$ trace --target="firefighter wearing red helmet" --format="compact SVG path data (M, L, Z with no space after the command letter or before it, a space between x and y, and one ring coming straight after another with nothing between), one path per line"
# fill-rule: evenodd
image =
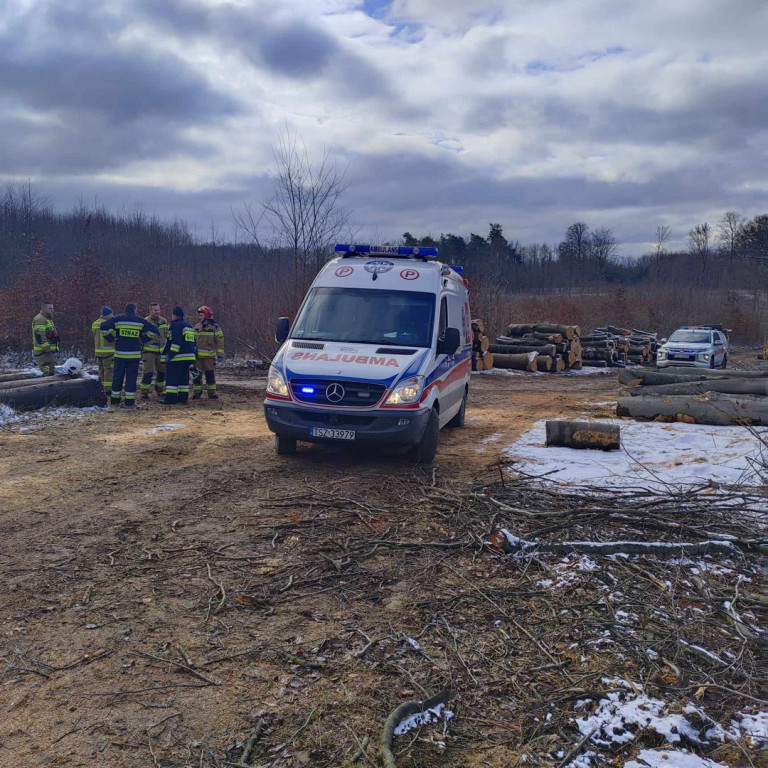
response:
M216 391L215 370L216 361L220 362L224 356L224 340L223 333L219 325L214 321L212 308L206 306L202 306L197 309L198 322L194 327L196 338L197 350L196 365L198 372L193 381L193 399L198 399L202 397L204 374L207 394L210 399L219 399Z

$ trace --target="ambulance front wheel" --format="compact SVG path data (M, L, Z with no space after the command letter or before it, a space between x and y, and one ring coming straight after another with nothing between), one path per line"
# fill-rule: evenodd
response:
M417 463L424 464L428 464L433 462L437 452L439 436L439 419L437 411L433 409L430 414L424 433L419 443L412 447L409 452L412 459Z
M275 435L275 443L276 453L279 455L295 455L298 442L294 439L279 435Z

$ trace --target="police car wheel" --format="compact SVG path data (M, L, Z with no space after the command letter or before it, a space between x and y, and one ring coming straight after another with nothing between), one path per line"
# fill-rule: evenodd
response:
M710 369L714 369L715 367L714 353L710 356L709 367Z
M419 443L414 446L410 451L410 456L416 463L425 464L432 463L437 452L439 436L439 419L437 411L433 409L430 414L424 433Z
M294 455L296 452L297 443L295 439L293 439L279 435L275 435L275 443L276 453L279 455Z
M449 422L446 426L453 428L458 428L463 427L465 423L467 395L465 394L462 400L461 406L459 410Z

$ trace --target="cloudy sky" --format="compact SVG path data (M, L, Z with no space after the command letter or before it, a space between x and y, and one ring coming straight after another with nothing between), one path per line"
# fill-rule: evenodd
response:
M311 157L329 149L351 183L345 202L362 237L394 238L403 233L488 233L488 222L500 222L509 238L556 243L574 220L612 228L627 254L644 252L658 225L670 225L675 242L682 244L690 227L705 220L714 225L727 209L749 216L768 212L768 5L764 0L263 0L0 0L0 181L32 183L52 204L66 211L82 199L121 212L140 207L161 217L184 219L201 239L214 227L219 237L235 238L231 211L270 195L273 146L286 128L300 135Z

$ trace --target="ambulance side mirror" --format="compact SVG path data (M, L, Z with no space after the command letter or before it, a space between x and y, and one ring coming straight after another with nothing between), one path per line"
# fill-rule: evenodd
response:
M290 327L290 321L288 317L280 317L277 321L275 335L275 341L281 344L288 338Z
M445 329L444 339L438 341L437 350L437 354L444 354L448 356L454 355L460 346L460 334L458 329L450 327Z

